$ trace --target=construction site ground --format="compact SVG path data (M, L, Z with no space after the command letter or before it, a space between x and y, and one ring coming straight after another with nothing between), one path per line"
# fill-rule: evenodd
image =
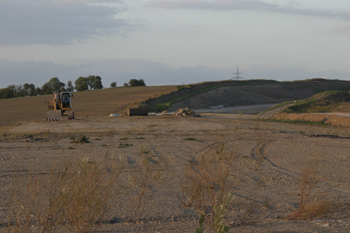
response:
M327 125L292 124L284 122L269 122L256 119L255 115L220 113L200 113L201 117L181 117L168 115L140 117L104 117L96 118L82 117L72 121L52 122L41 121L25 123L2 129L0 143L0 232L8 232L7 224L8 200L11 186L16 178L20 178L30 173L33 177L42 176L51 168L65 160L88 157L91 161L97 158L109 161L116 157L125 161L126 167L122 175L138 163L140 156L147 154L154 165L162 165L161 178L150 187L154 194L145 204L144 209L135 223L130 222L131 211L127 196L121 196L119 206L114 206L97 232L194 232L199 226L199 213L193 207L185 207L179 197L181 193L181 178L189 164L202 154L224 145L225 150L232 151L237 155L231 173L235 184L230 188L233 200L227 211L225 223L230 227L229 232L350 232L350 162L349 158L350 138L349 128ZM334 208L307 220L290 220L286 217L298 209L300 202L300 191L298 183L305 165L310 163L317 164L318 183L312 191L312 195L316 200L334 204ZM89 138L90 144L71 143L71 138L83 134ZM31 229L36 229L34 224Z

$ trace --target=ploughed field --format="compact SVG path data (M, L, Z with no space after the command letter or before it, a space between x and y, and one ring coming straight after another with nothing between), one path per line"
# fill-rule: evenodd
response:
M123 88L125 87L112 88L82 92L73 92L72 105L76 117L97 117L106 116L112 113L118 113L127 109L135 104L157 96L174 90L176 86L153 86L149 87L145 86L146 87L131 87ZM19 123L17 122L38 121L45 119L45 114L47 111L47 103L44 101L49 101L53 99L53 95L42 95L44 96L27 97L23 98L3 99L0 100L0 107L3 111L0 111L0 127Z
M350 202L349 180L350 170L349 150L350 144L350 134L347 128L324 125L294 124L256 120L252 116L241 114L221 114L207 113L198 118L166 116L130 117L93 117L79 116L76 120L57 122L31 122L2 129L0 137L0 232L18 231L43 232L80 232L92 230L99 232L195 232L198 228L208 232L218 230L232 232L350 232L349 208ZM201 226L200 219L205 220Z

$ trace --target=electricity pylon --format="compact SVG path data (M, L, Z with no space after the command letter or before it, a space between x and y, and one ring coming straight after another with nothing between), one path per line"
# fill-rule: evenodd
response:
M232 77L237 80L242 79L244 78L238 75L240 74L244 74L239 72L239 68L237 65L237 72L232 74L236 74L236 77Z

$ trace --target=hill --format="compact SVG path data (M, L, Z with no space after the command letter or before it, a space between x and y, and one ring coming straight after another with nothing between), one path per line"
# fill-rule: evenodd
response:
M149 87L127 87L113 88L82 92L77 92L73 93L72 103L76 118L83 117L89 117L106 116L112 113L117 113L122 111L129 107L153 97L175 90L175 86L155 86ZM42 95L44 96L26 97L22 98L4 99L0 99L0 126L11 125L23 121L32 121L45 119L45 114L47 110L47 103L44 102L53 99L53 95Z
M317 79L312 79L312 80L288 82L279 82L272 80L254 80L234 81L210 82L186 86L179 86L177 91L162 96L154 99L147 100L145 104L152 109L160 111L165 109L174 110L184 107L190 107L195 109L206 108L211 106L222 105L229 106L258 104L277 103L294 100L300 100L308 98L315 94L323 91L346 90L350 90L350 82L348 81Z
M327 91L325 92L321 92L307 99L300 101L289 106L285 108L282 112L289 113L307 113L330 112L350 112L350 93L346 91Z

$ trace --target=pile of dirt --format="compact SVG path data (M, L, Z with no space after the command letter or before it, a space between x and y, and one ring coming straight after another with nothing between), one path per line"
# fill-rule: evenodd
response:
M274 116L269 119L288 120L295 121L295 120L311 122L318 122L332 125L341 127L350 128L350 118L336 115L328 114L305 114L289 113L291 114L286 113L282 113Z
M190 117L199 117L201 116L194 111L188 108L180 108L182 109L178 109L176 113L174 113L175 116Z

